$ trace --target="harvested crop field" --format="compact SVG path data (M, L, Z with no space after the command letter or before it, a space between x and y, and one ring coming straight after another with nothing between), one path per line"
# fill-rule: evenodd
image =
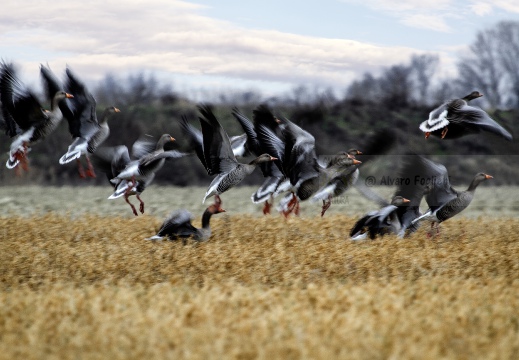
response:
M302 358L401 359L516 359L519 348L519 218L512 216L489 216L476 198L473 211L442 224L442 235L433 239L427 238L425 227L412 237L402 240L388 236L376 241L350 242L346 237L356 218L350 205L356 201L353 194L347 215L340 215L340 205L323 219L311 213L287 221L276 215L262 217L259 209L246 210L238 207L232 200L241 189L222 198L228 213L215 216L212 221L213 236L208 243L154 242L142 240L156 232L166 213L181 206L167 197L153 200L155 189L143 194L151 215L133 217L124 201L113 203L111 211L95 205L97 199L93 189L76 189L77 202L63 189L43 189L46 195L38 200L38 210L24 206L26 200L13 189L0 189L0 202L9 209L0 218L0 358L97 358L296 359ZM480 200L489 204L500 192L492 187L488 198L482 190ZM197 214L201 197L195 195L196 210L184 205ZM62 201L56 210L50 199ZM514 203L505 204L511 215ZM193 224L200 226L198 215Z

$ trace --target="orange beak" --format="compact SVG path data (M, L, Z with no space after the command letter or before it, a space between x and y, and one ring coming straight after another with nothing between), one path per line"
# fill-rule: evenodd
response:
M270 159L272 161L278 160L278 158L274 157L271 156Z
M114 107L114 110L116 113L119 112L121 111L119 109Z
M362 162L358 160L354 159L353 158L353 163L354 165L359 164L363 163Z
M170 140L171 142L175 141L175 138L174 138L170 136Z
M485 179L492 179L493 177L493 176L486 174L485 175Z
M74 96L68 93L65 94L66 98L74 98Z
M409 203L411 201L409 199L405 198L403 198L403 202L405 203Z

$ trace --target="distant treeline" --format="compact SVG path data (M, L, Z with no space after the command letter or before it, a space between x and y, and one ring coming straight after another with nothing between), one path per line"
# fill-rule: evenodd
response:
M468 53L458 61L459 78L437 80L436 70L439 58L432 55L414 55L407 64L394 65L383 70L380 75L366 74L347 88L341 98L332 91L314 91L302 85L285 96L266 99L254 91L213 96L215 113L230 136L244 133L230 113L235 106L246 115L252 117L252 110L261 103L269 105L275 114L289 118L315 136L318 154L327 155L355 147L362 151L362 146L379 128L393 128L398 143L391 153L366 166L367 170L380 173L394 171L398 161L396 155L411 152L431 155L446 165L453 181L468 182L476 172L483 171L495 175L494 184L519 184L519 148L517 140L508 142L490 134L472 135L455 140L425 139L418 126L435 106L450 98L464 96L473 90L481 91L485 96L473 104L485 108L492 117L517 137L519 133L519 22L502 22L478 34ZM139 135L148 134L157 138L163 133L168 133L177 139L173 146L184 150L187 144L179 130L178 121L182 115L186 116L199 128L196 105L171 87L161 87L154 76L140 73L124 79L109 74L94 88L90 89L96 98L98 115L107 106L117 106L121 111L110 120L111 135L103 146L126 145L130 148ZM0 180L1 184L31 183L57 186L67 184L107 185L105 176L99 173L97 179L80 180L75 164L59 165L58 160L66 151L71 139L65 120L56 132L40 143L35 145L29 154L30 171L17 178L14 171L4 168L11 139L2 135L0 143ZM155 179L156 183L184 186L209 184L210 178L195 155L188 158L168 160ZM261 183L259 170L257 176L248 177L244 184Z

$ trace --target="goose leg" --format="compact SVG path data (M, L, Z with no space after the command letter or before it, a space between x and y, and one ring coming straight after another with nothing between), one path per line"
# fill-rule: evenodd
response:
M301 215L300 214L300 203L298 199L297 198L296 196L295 201L296 199L296 203L294 207L294 214L297 216Z
M442 131L441 135L441 139L444 139L448 131L448 129L446 126Z
M426 132L425 135L425 139L428 139L430 136L430 132Z
M263 214L265 215L270 214L271 204L272 203L268 200L272 199L272 195L270 198L265 201L263 210Z
M430 231L427 232L427 237L429 238L433 236L433 230L434 222L431 222Z
M88 156L85 156L86 158L88 168L87 169L86 175L93 178L96 178L96 175L92 164Z
M136 185L136 181L134 176L132 176L131 181L130 179L129 184L125 191L125 194L129 196L129 195L132 191L133 187Z
M285 218L288 218L288 216L294 209L297 203L297 197L294 192L293 194L292 192L292 198L288 203L286 207L286 210L283 211L283 216L284 214Z
M23 145L23 152L20 153L20 160L21 166L23 170L28 171L28 159L27 157L29 150L27 142L24 142Z
M329 197L327 200L323 200L322 210L321 215L321 217L323 217L328 208L331 206L331 200Z
M124 197L126 202L129 204L132 210L134 215L137 216L138 216L137 210L136 210L134 206L129 200L129 194L127 193L125 193Z
M140 204L140 205L139 209L142 215L144 212L144 203L142 199L140 198L139 194L136 194L136 198L139 200Z
M85 178L86 177L83 167L79 158L75 161L77 162L79 176L82 178Z

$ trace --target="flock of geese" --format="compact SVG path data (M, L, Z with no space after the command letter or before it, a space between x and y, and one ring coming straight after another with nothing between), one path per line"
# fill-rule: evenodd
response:
M393 136L389 130L380 130L363 149L351 149L326 157L316 155L315 139L310 133L286 118L275 116L268 106L260 105L255 109L251 120L235 108L231 114L242 126L244 134L230 138L217 119L209 105L198 105L200 130L184 116L179 121L182 132L189 145L187 152L165 149L166 145L175 140L170 134L163 134L157 141L144 136L133 144L131 151L124 145L113 147L101 146L110 134L108 119L120 110L113 106L107 107L99 119L96 114L96 101L85 85L69 67L65 71L65 80L61 83L48 67L42 65L40 71L50 109L44 109L37 96L20 82L13 64L4 62L0 66L0 97L2 113L0 124L12 140L6 166L18 172L28 168L28 155L33 145L51 135L63 119L67 120L72 141L58 162L63 165L76 160L80 177L95 177L95 170L105 173L113 187L113 193L108 199L123 197L137 216L138 211L128 198L134 194L139 202L139 212L144 214L144 203L140 195L153 180L156 172L164 166L166 159L177 158L195 154L212 178L202 202L214 196L214 203L207 207L202 217L202 228L198 229L192 225L193 215L184 209L175 211L167 218L157 234L149 239L194 239L202 242L210 238L210 216L223 212L221 195L236 186L259 166L265 180L251 197L253 203L264 203L263 214L270 213L275 197L283 195L276 208L287 218L291 213L299 215L300 201L322 202L322 217L334 200L353 187L378 204L380 208L367 213L356 222L350 233L351 239L375 238L385 234L395 234L401 237L408 236L416 230L423 220L431 223L429 234L434 235L439 232L439 224L462 212L472 202L477 185L493 176L479 172L465 191L458 191L450 185L447 169L443 165L419 155L406 156L398 171L398 178L409 181L400 181L390 202L381 197L359 181L359 169L367 162L391 149ZM462 98L447 101L431 112L428 119L419 125L427 138L431 135L446 139L454 139L469 134L489 132L512 142L513 136L481 109L467 104L472 100L483 95L475 91ZM423 214L420 210L420 203L424 197L429 208ZM251 155L255 158L245 164L237 160ZM86 161L86 172L82 160Z

